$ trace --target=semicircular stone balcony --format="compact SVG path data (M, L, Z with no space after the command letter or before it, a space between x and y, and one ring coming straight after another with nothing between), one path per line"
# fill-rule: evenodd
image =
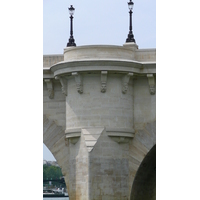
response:
M108 70L114 72L129 72L142 74L149 73L155 73L155 49L150 49L138 50L136 45L125 44L124 46L106 45L92 45L76 47L68 47L64 49L64 61L57 63L51 67L52 72L54 72L54 76L72 72L73 71L97 71Z

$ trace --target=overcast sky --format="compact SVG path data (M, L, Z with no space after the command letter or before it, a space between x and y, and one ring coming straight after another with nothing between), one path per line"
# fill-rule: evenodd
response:
M85 45L98 44L123 45L127 37L129 30L129 12L127 4L128 0L87 0L82 1L78 0L43 0L43 54L62 54L65 47L68 41L70 33L70 22L68 8L70 5L74 5L75 11L73 25L74 38L77 46ZM133 31L136 42L139 46L139 48L156 48L156 0L134 0L133 17Z
M72 4L75 9L75 12L73 22L73 30L75 42L77 46L86 45L103 44L114 45L118 45L122 46L125 42L129 31L129 19L128 0L86 0L82 1L78 0L43 0L43 54L62 54L70 35L70 22L68 9ZM133 24L133 31L134 37L139 48L156 48L156 0L134 0L133 17L132 16ZM43 145L43 158L46 160L56 160L53 156L46 147L47 146Z

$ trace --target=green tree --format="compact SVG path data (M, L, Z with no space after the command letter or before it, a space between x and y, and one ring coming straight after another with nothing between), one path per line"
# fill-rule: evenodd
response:
M45 181L48 177L48 180L53 179L60 179L63 175L62 176L61 168L59 167L53 166L43 165L43 178Z
M59 167L53 166L43 165L43 180L59 179L63 176L61 170L61 168ZM52 185L56 186L61 185L65 186L65 184L63 184L56 182L52 182Z

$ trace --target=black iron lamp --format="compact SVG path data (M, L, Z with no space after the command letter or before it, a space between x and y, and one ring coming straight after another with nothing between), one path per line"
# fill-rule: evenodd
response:
M70 9L69 7L68 10L69 8L70 20L70 36L68 44L67 42L67 47L74 46L76 46L75 41L73 37L73 17L75 10L75 8L71 5Z
M132 27L132 14L133 12L132 11L134 3L133 4L132 0L129 1L131 2L128 2L128 7L130 11L129 10L130 18L130 23L129 30L128 39L127 37L126 42L134 42L135 44L134 34L133 36Z

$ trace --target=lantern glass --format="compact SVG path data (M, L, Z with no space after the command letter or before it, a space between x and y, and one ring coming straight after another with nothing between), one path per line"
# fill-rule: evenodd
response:
M131 11L133 8L134 3L131 1L129 2L128 3L128 7Z
M73 8L72 4L70 8L67 9L69 9L69 13L70 15L74 15L75 9L76 8Z

